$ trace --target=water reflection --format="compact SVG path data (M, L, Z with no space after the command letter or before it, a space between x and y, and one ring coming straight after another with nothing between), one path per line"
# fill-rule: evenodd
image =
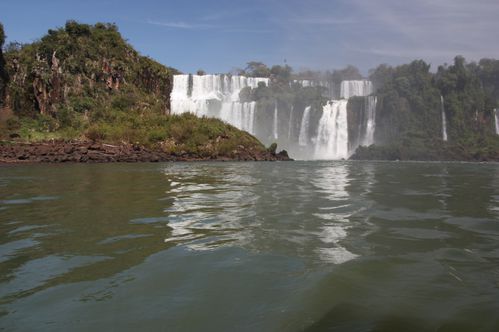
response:
M324 220L319 227L319 237L324 246L317 249L320 258L327 262L339 264L353 259L358 256L349 251L340 244L347 236L347 231L351 226L349 223L349 218L352 213L352 206L349 200L350 196L346 189L349 179L349 174L347 165L343 164L334 164L330 166L318 168L312 182L317 189L317 194L325 199L323 203L317 205L317 212L312 215Z
M179 329L189 326L199 330L215 321L227 330L235 330L242 320L255 330L304 330L308 325L319 330L344 322L345 329L354 329L356 321L366 329L385 326L400 327L398 317L405 317L421 326L437 329L443 321L450 322L461 314L476 317L470 310L477 300L488 314L498 308L497 296L499 244L498 204L499 200L499 169L493 165L323 162L295 162L291 163L217 163L201 164L27 166L3 169L0 178L0 290L3 314L10 327L24 326L24 315L37 311L36 320L47 323L47 313L65 312L64 322L84 321L81 317L91 311L112 326L119 320L126 329L136 320L136 315L109 316L106 308L133 309L155 319L155 329L160 329L166 321ZM445 318L435 315L444 309ZM84 322L81 329L91 329Z
M164 169L164 173L171 186L170 190L165 193L165 200L172 202L170 206L163 211L167 214L168 225L172 230L170 237L165 238L164 242L171 242L181 244L192 250L209 250L232 244L237 241L245 240L242 236L244 232L241 220L254 218L255 214L253 207L257 198L251 190L251 186L257 185L258 181L252 174L252 166L247 164L224 167L214 167L208 166L192 167L192 165L171 165Z
M168 228L172 230L165 242L183 246L192 250L209 250L218 249L225 246L240 247L259 253L265 252L307 258L311 263L320 261L338 264L354 259L357 255L346 249L342 242L348 237L348 231L351 226L349 219L359 208L358 204L353 204L347 189L349 185L349 165L345 163L323 163L295 169L275 164L248 164L196 166L188 165L170 165L162 171L171 186L169 191L165 192L164 200L172 203L165 211ZM360 188L360 194L365 194L366 188ZM369 186L372 180L367 180Z

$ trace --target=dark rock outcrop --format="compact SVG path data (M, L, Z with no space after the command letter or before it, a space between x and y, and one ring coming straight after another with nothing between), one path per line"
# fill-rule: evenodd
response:
M180 161L206 161L210 160L221 161L286 161L291 160L288 156L286 151L282 151L276 154L265 151L251 150L240 147L229 156L220 155L204 156L185 152L176 154L165 152L160 149L152 149L137 145L126 144L118 145L107 144L89 141L50 141L48 142L27 143L11 142L4 142L0 143L0 163L63 163L67 162L80 163L134 162L157 162Z

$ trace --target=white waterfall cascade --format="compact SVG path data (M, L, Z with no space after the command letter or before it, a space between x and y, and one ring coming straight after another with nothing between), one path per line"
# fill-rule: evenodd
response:
M447 141L448 140L447 133L447 124L445 110L444 102L444 98L441 94L441 105L442 123L442 135L443 141Z
M292 104L289 117L288 128L288 140L292 139L291 138L292 129L293 123L294 107Z
M273 138L277 140L278 138L278 110L277 103L276 101L274 111L273 128Z
M220 112L220 118L225 121L235 126L252 134L254 134L254 124L255 114L256 102L248 102L244 103L238 102L227 102L222 104Z
M293 80L293 83L301 85L303 87L320 87L324 88L324 95L325 97L334 99L335 98L334 94L333 83L328 81L312 80Z
M373 95L373 87L372 82L365 80L353 80L351 81L342 81L340 88L340 94L341 100L333 100L329 102L323 108L323 113L318 126L314 156L317 159L347 159L355 150L360 145L368 146L374 144L374 139L377 98ZM365 97L365 102L364 113L361 117L362 123L359 123L359 138L352 142L352 146L349 145L347 113L348 100L353 97Z
M340 93L340 99L348 99L355 96L359 96L364 97L373 94L373 86L371 81L365 80L349 80L341 82Z
M295 83L299 84L303 87L314 87L318 86L327 88L331 86L330 82L325 81L313 80L293 80L293 83Z
M318 126L318 130L314 155L315 159L346 159L349 157L348 144L348 134L347 107L348 101L344 99L342 100L334 100L327 103L323 108L323 113Z
M209 116L221 119L241 129L254 134L255 110L256 106L256 102L250 102L242 103L239 98L239 94L242 89L246 87L257 88L259 83L269 84L269 78L256 78L240 76L216 75L174 75L173 83L173 89L171 93L171 110L172 114L193 113L199 116ZM189 81L192 76L192 85Z
M499 134L499 111L498 109L494 109L495 125L495 131L498 136Z
M364 137L362 138L361 145L365 146L369 146L374 144L374 136L376 121L375 122L376 117L376 113L377 97L375 96L366 96L366 123Z
M299 137L299 141L298 141L300 146L307 146L309 139L309 127L311 106L307 106L304 111L303 114L301 122Z
M376 97L372 95L373 91L372 83L366 80L352 81L345 81L341 83L341 100L331 100L323 106L322 113L316 114L320 110L314 110L311 106L307 106L302 114L296 109L280 109L276 101L274 109L260 109L256 102L241 102L239 95L241 90L246 87L257 88L259 84L269 85L269 78L253 78L241 76L219 75L174 75L173 88L171 95L171 114L179 114L189 112L197 115L218 118L254 135L266 145L276 141L281 148L288 150L293 157L307 159L346 159L354 152L358 145L372 145L374 140L376 109ZM359 125L359 137L353 137L349 143L347 112L348 99L355 96L366 98ZM316 86L329 87L333 91L331 82L307 81L295 81L303 86ZM328 99L334 99L332 91ZM285 123L287 127L287 136L284 131Z
M299 84L303 87L307 87L312 86L312 81L308 80L293 80L293 83L295 83Z

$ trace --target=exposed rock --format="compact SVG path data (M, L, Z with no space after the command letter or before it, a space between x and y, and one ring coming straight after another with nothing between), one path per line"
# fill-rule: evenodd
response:
M225 161L275 161L280 160L284 161L291 160L284 150L276 154L268 152L254 151L245 148L234 151L232 156L215 155L207 156L201 156L185 152L178 155L171 153L165 152L160 149L154 150L142 146L126 144L120 145L113 145L96 142L86 141L73 141L69 142L59 141L51 141L49 142L26 143L14 142L0 142L0 163L15 163L24 162L43 163L80 162L85 163L89 162L93 163L122 162L154 162L177 161L204 161L208 160Z

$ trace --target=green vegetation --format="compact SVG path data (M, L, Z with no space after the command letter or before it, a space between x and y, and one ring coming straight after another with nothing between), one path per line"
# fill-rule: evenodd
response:
M174 69L166 67L149 58L141 56L122 38L115 25L98 23L94 25L82 24L69 20L63 28L52 30L38 41L27 45L12 43L5 47L5 63L0 52L0 92L5 91L0 99L5 102L4 119L0 118L0 139L16 139L26 141L36 141L52 139L88 139L114 143L129 143L158 148L166 152L195 154L201 157L223 155L228 156L237 148L242 147L265 151L264 147L252 136L215 119L197 118L192 115L168 116L172 76L178 72ZM3 29L0 24L0 43L4 41Z
M370 77L377 89L378 100L375 139L377 147L360 148L352 158L373 159L412 159L435 160L445 159L454 160L499 160L499 138L494 131L493 109L499 106L499 60L484 59L477 63L467 63L463 57L457 56L452 66L440 66L436 74L430 73L430 66L421 60L397 67L382 65L372 71ZM444 107L447 120L448 142L442 140L442 112L441 95L444 100Z
M5 97L5 92L7 84L9 79L7 71L5 67L6 63L3 54L3 50L2 50L5 40L5 36L6 38L4 31L3 26L0 22L0 110L3 106Z

